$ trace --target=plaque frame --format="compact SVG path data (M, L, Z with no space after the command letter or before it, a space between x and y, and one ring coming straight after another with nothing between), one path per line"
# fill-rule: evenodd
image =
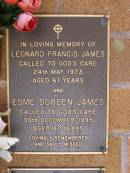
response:
M71 170L69 171L73 170L71 171L75 170L73 171L82 170L90 171L88 170L93 171L103 171L103 173L107 172L106 171L106 169L104 168L8 168L8 173L11 173L11 171L24 170L22 171L27 170L39 170L43 171L41 170L46 171L50 171L48 170L52 171L55 170L53 171L64 170Z
M86 154L88 155L93 154L97 155L98 154L107 154L108 152L108 141L109 135L108 137L109 127L109 70L110 48L110 15L70 15L72 14L64 15L53 14L43 15L39 15L41 14L35 16L42 17L61 17L94 17L102 17L100 18L106 17L107 19L107 106L106 123L106 141L105 152L104 150L100 152L81 152L41 152L43 151L39 152L15 152L15 151L12 153L17 154L49 154L53 154L51 155L57 154L61 155L62 154ZM7 102L8 110L10 110L10 102L9 81L9 49L9 29L6 29L6 49L7 67ZM12 111L9 111L8 116L8 135L11 136L11 129L10 116L10 112ZM89 169L89 168L87 169L88 171ZM86 170L86 168L84 169Z

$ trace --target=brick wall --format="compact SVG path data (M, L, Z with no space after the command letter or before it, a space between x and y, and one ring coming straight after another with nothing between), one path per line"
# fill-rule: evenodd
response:
M59 155L15 155L13 160L8 166L4 160L0 160L0 167L1 173L6 173L6 167L44 167L48 168L53 167L105 167L107 173L130 173L130 133L130 68L130 30L129 32L130 24L130 1L128 0L123 1L119 0L114 1L112 0L43 0L43 4L41 9L39 11L40 14L104 14L102 15L109 14L110 16L110 26L111 30L110 37L111 35L110 58L110 104L109 127L109 149L108 154L100 155L79 155ZM3 48L0 51L1 56L0 81L0 111L4 111L7 109L6 76L6 54L5 52L6 48L5 43L6 45L5 38L4 38L3 42L0 42L0 46Z

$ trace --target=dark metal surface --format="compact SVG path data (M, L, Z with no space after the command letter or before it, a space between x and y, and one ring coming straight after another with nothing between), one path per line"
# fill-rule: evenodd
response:
M108 37L107 32L107 20L102 19L102 17L41 17L38 27L33 33L22 33L18 32L13 29L10 29L9 34L9 65L10 101L11 113L10 117L11 129L11 135L20 138L20 143L16 144L16 151L19 152L104 152L108 149L106 147L107 135L107 69L107 41ZM45 57L16 57L16 51L45 51ZM78 51L78 56L71 55L70 57L61 56L63 57L55 56L47 56L48 51ZM83 51L93 51L95 50L104 51L104 57L80 57ZM75 47L56 47L56 42L84 42L85 46ZM20 66L19 61L25 61L29 63L40 61L44 61L44 66L40 67ZM30 41L33 45L34 42L53 42L53 47L30 47L29 45ZM69 118L68 122L60 122L62 123L54 122L42 122L41 119L50 118ZM74 83L68 84L64 83L63 78L83 78L83 83ZM60 105L53 104L39 105L39 99L48 100L52 99L56 101L60 99ZM34 99L35 105L19 105L17 99ZM81 104L77 104L79 100L89 100L91 99L96 99L98 100L98 105ZM32 83L34 78L49 78L49 84L37 83ZM88 66L81 66L80 61L92 61L92 60L97 62L96 67ZM58 37L53 29L56 24L60 24L63 28ZM76 66L71 64L70 66L59 66L59 61L76 62ZM73 69L82 70L84 74L67 74L68 70ZM49 74L33 74L34 70L47 70ZM54 75L50 74L50 70L58 70L56 69L63 70L63 73ZM20 113L21 110L34 111L38 111L43 110L42 113ZM41 130L37 131L33 129L37 126L44 128L48 126L51 130ZM66 104L61 103L61 99L71 99L73 103L71 104L67 102ZM96 42L96 47L90 47L86 46L88 42ZM24 122L24 120L29 118L35 120L35 118L39 122ZM55 61L57 66L49 66L47 61ZM94 114L90 113L82 114L81 109L83 113L86 110L95 110ZM27 42L27 48L20 47L20 42ZM64 110L62 109L73 111L70 113L59 113L59 110ZM60 78L60 83L55 83L53 82L53 78ZM62 88L64 92L58 93L53 89L59 89ZM65 137L64 139L57 140L56 136ZM49 110L54 110L58 113L49 113ZM66 131L64 126L69 126L69 129ZM104 104L99 104L99 103L102 99ZM70 118L75 118L75 121L73 122ZM13 105L13 99L17 102ZM52 129L57 126L56 130ZM80 126L82 130L79 130ZM81 117L83 121L81 121Z

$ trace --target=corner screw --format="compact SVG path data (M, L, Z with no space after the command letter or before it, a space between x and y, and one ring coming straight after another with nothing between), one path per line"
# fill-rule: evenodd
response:
M104 153L109 150L104 146L100 146L100 151Z
M104 171L103 170L99 170L98 173L104 173Z
M9 150L9 151L14 153L16 150L17 149L16 145L13 145Z
M101 24L102 26L106 26L106 25L108 21L108 19L106 15L104 15L101 19Z

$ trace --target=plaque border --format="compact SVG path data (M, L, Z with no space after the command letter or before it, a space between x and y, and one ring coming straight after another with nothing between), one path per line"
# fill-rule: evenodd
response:
M33 170L31 171L36 170L38 171L39 170L43 171L41 170L45 171L49 171L50 170L51 171L56 170L54 171L63 170L70 170L71 171L76 170L74 171L79 170L83 170L90 171L88 170L93 171L103 171L105 173L106 171L106 169L104 168L8 168L8 173L11 173L11 171L24 170L22 171L27 170Z
M22 152L23 151L12 152L15 154L48 154L53 154L51 155L57 154L61 155L62 154L80 154L84 154L88 155L93 154L107 154L108 152L108 142L109 134L108 136L109 130L109 70L110 62L109 64L110 56L110 15L80 15L62 14L64 15L60 14L38 14L37 17L60 17L84 17L101 17L99 18L106 17L107 19L107 102L106 125L106 140L105 151L97 152L99 151L89 152L82 152L76 151L72 152L57 152L59 151L53 152L42 152L44 151L38 152L33 151L25 152L26 151ZM10 110L10 100L9 83L9 29L6 29L6 49L7 67L7 102L8 110ZM10 112L12 111L9 111L8 116L8 135L11 136L11 129L10 116Z

